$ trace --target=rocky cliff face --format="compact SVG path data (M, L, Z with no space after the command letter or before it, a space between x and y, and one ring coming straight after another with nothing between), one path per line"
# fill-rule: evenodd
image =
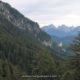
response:
M48 35L40 29L38 23L34 22L31 20L25 17L19 12L15 9L13 8L8 4L1 1L0 2L0 15L4 16L7 20L11 22L12 24L21 29L26 30L26 32L30 33L31 34L35 37L39 39L38 40L42 42L44 45L44 41L48 44L50 44L45 46L50 46L51 44L50 45L51 39L49 35ZM44 37L41 36L46 36Z
M18 27L25 30L28 30L33 33L33 32L37 33L40 32L39 25L36 23L26 18L16 10L10 6L10 5L6 3L0 2L0 14L4 16L6 17L4 18L6 18L12 23Z

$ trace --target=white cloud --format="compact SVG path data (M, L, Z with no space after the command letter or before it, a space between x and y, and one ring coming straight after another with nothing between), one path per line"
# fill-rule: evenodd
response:
M80 25L80 9L79 11L80 5L80 0L2 0L9 3L14 7L20 11L22 13L29 18L30 18L35 21L39 22L41 26L44 25L48 24L52 24L52 23L56 25L64 24L69 25Z

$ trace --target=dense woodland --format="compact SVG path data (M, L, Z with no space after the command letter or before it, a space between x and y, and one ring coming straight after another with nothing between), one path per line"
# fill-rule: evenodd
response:
M74 54L75 52L75 56L71 57L67 60L68 59L64 60L61 60L57 58L53 55L54 53L50 51L46 48L43 48L39 45L35 43L35 45L27 41L27 42L24 41L17 37L17 38L12 36L12 34L9 34L2 30L0 26L0 78L1 80L5 80L6 77L6 80L12 80L12 77L14 77L13 80L14 80L18 79L17 80L23 75L58 75L60 79L58 80L80 80L80 53L79 55L80 51L80 35L77 37L75 39L71 45L70 48L71 49ZM18 70L17 68L18 66Z
M8 21L4 18L5 17L0 16L0 22L1 20L0 27L0 59L4 61L6 61L13 64L13 66L19 66L20 70L21 70L25 73L29 75L45 75L50 74L48 75L55 74L56 72L55 61L51 54L51 52L47 49L49 48L47 48L42 45L41 44L40 42L35 39L37 38L35 38L31 35L30 34L25 32L25 31L18 28L14 26ZM4 71L5 75L7 74ZM13 70L14 72L14 67ZM6 67L6 64L5 65Z
M21 29L16 26L6 18L5 18L3 14L0 13L0 80L34 80L32 79L26 79L21 77L24 75L55 75L57 76L56 80L80 80L80 34L76 37L75 38L75 39L69 47L69 49L72 51L70 52L76 55L72 56L71 56L65 59L64 59L54 54L57 54L57 50L60 49L54 46L56 46L55 41L52 48L51 47L47 47L44 45L43 45L41 41L36 38L39 38L43 40L44 40L45 37L47 40L47 34L45 32L41 31L41 33L36 37L34 37L34 35L30 33L29 32L29 31ZM40 79L43 80L55 80L52 78L48 78L50 79ZM19 13L15 13L16 17ZM33 79L36 80L41 80L39 79ZM14 12L13 10L12 14ZM33 26L33 23L32 24ZM48 37L49 39L49 36ZM53 48L55 49L52 49Z

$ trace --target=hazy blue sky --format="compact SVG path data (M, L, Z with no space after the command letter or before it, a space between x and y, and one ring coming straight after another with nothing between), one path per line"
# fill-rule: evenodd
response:
M80 25L80 0L1 0L9 3L11 4L11 5L17 9L27 17L39 23L40 25L41 26L50 24L59 25L64 24L68 25L72 25L77 26L75 25Z

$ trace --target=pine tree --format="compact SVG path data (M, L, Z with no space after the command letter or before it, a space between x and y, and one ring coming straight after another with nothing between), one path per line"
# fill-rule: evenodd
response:
M71 45L71 48L72 52L76 55L71 59L70 64L70 68L73 69L74 73L74 80L80 80L80 33L75 39Z

